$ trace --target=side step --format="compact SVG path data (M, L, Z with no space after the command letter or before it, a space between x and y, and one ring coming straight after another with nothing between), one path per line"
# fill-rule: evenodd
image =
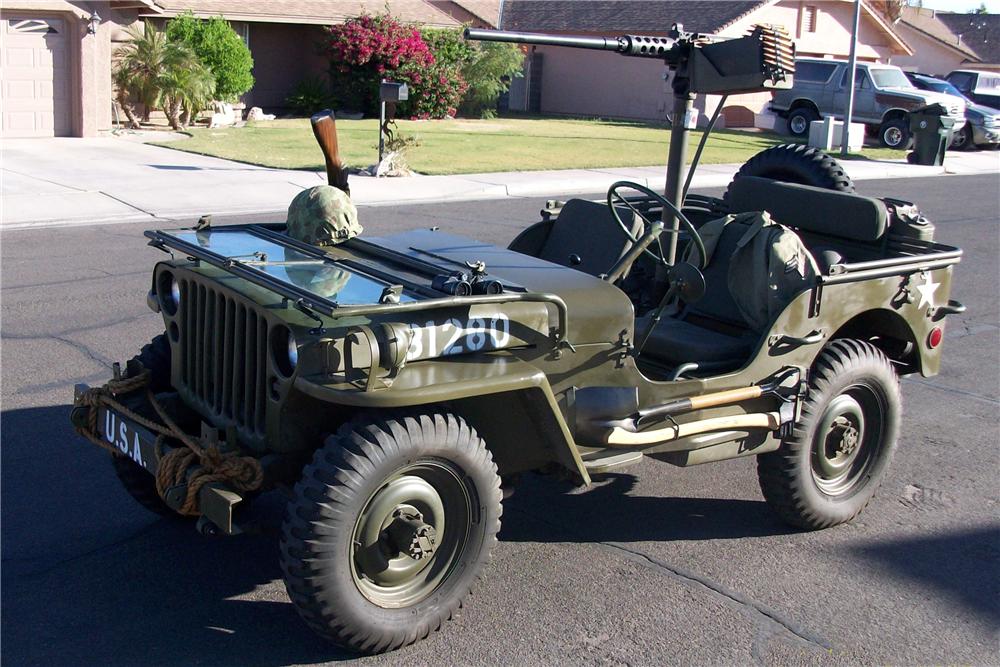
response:
M638 463L644 458L642 452L628 451L626 452L597 452L593 458L584 458L583 462L586 469L590 474L600 474Z

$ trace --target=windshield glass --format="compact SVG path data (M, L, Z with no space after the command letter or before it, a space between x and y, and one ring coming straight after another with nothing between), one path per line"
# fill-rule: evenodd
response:
M897 87L895 88L915 88L900 69L892 68L883 68L885 69L870 68L869 71L877 88Z
M355 273L331 259L321 259L262 237L249 230L217 228L198 231L188 229L167 231L170 235L226 258L231 258L264 272L281 281L343 305L376 304L388 283ZM400 301L413 301L412 297L402 294Z
M947 94L962 98L966 98L960 91L951 84L944 81L935 81L924 79L923 82L927 89L933 91Z

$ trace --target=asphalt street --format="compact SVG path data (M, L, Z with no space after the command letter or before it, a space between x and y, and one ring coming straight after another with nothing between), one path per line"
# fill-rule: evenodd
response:
M483 579L458 618L429 639L393 654L361 660L370 664L726 664L1000 664L1000 516L998 510L1000 459L1000 274L998 270L1000 187L997 176L945 176L929 179L859 182L859 192L915 200L938 226L938 240L965 248L952 293L969 307L964 315L949 319L941 375L905 380L902 442L884 485L872 505L852 524L812 534L790 530L771 515L758 490L752 459L682 469L650 460L581 491L542 477L530 477L505 504L501 537ZM6 665L276 665L331 663L355 658L313 636L294 612L282 585L276 551L282 503L277 495L259 500L271 530L262 536L202 538L185 522L159 519L140 508L121 490L104 453L73 434L68 421L73 384L104 382L113 360L125 360L161 329L161 320L144 305L151 267L163 255L144 244L144 223L5 232L2 237L2 487L2 662ZM536 218L544 197L511 200L361 209L368 235L430 225L503 244Z

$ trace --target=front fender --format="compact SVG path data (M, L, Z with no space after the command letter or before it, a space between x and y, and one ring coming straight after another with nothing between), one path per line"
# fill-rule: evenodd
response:
M519 426L523 432L535 432L562 465L579 474L587 484L590 480L579 451L545 374L530 363L501 353L481 356L459 356L422 361L405 366L389 387L366 392L356 384L347 382L325 384L314 377L299 377L294 381L297 390L321 401L365 409L392 409L447 402L480 407L484 398L499 395L524 397L532 409L524 413L524 420ZM518 416L498 410L479 420L485 423L490 420L515 420Z

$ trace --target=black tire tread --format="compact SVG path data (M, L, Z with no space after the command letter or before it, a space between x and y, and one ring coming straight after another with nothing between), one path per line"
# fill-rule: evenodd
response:
M155 477L128 457L113 453L111 457L114 470L124 489L134 500L147 510L164 517L176 517L180 516L169 507L158 494L155 484Z
M854 193L855 185L839 161L819 149L802 144L790 143L772 147L758 153L745 162L734 176L724 196L724 200L728 201L730 191L737 180L749 176L768 178L781 181L788 181L843 192ZM785 176L790 173L796 177L790 180Z
M455 616L488 561L500 527L499 512L491 525L486 526L486 545L477 561L469 566L478 573L467 587L436 615L425 617L405 636L388 633L366 633L343 622L323 594L323 544L315 537L350 519L350 502L356 501L365 476L386 460L400 453L403 443L438 442L442 433L458 433L456 447L472 455L475 465L491 472L496 484L484 491L483 504L493 501L502 513L500 479L491 454L475 430L459 417L440 410L430 412L405 411L375 416L361 415L346 423L317 450L311 463L306 466L287 510L280 545L280 560L287 592L298 612L312 630L337 644L368 654L392 651L425 638Z
M126 456L112 454L112 464L115 472L123 487L130 496L143 507L156 514L166 517L180 517L160 497L156 489L154 476ZM131 359L140 363L151 373L150 386L155 393L170 388L170 378L171 350L165 334L159 334L142 347L139 353ZM157 418L150 407L143 402L133 408L151 418Z
M757 457L757 469L759 485L767 503L785 522L797 527L810 530L823 529L852 520L870 503L882 479L875 480L871 494L847 519L835 520L819 515L801 494L801 472L798 459L801 448L810 449L809 430L810 424L821 416L827 392L839 376L858 365L881 366L896 376L889 360L883 352L869 343L852 339L835 339L821 352L813 367L809 385L809 394L803 402L800 419L796 423L792 433L777 451ZM898 379L893 384L898 406ZM892 455L891 447L888 456Z
M159 334L141 348L140 353L133 357L131 361L137 361L150 371L150 387L155 394L170 389L171 359L171 349L166 334Z

